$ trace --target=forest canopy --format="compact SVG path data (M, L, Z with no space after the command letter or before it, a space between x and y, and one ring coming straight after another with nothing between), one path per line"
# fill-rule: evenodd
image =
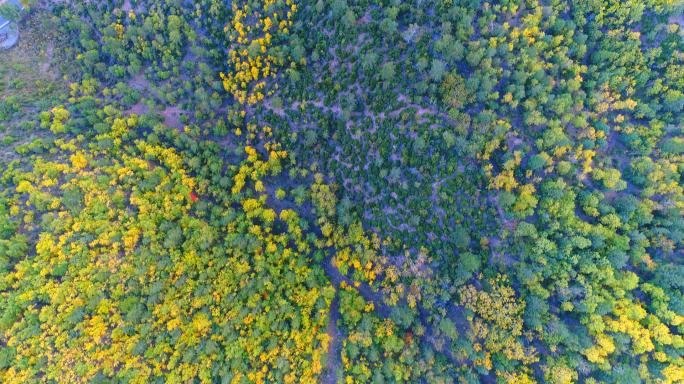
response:
M684 2L677 0L622 1L322 0L109 0L98 2L24 2L23 14L0 4L0 15L15 22L21 36L16 46L0 54L0 383L431 383L684 384L684 110Z

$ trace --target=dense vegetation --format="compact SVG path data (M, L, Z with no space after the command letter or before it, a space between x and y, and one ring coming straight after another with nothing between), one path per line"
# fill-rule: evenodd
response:
M591 383L684 383L684 45L684 3L678 0L519 1L429 0L263 0L113 0L98 2L30 2L19 23L19 46L0 53L0 185L0 382L195 383ZM3 3L0 15L16 12Z

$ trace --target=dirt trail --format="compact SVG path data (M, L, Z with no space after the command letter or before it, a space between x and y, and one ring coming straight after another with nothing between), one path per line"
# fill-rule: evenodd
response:
M328 351L328 360L325 369L327 371L323 376L323 382L329 384L336 384L336 371L342 366L341 357L341 351L342 341L345 335L339 333L336 326L337 321L340 317L340 312L338 295L336 295L331 304L330 311L330 321L327 332L332 338ZM390 318L390 308L382 299L382 293L373 291L370 287L363 283L356 288L366 302L373 302L375 308L375 312L384 318ZM329 278L332 285L339 291L341 282L345 281L348 285L353 286L353 281L340 273L338 269L332 264L332 256L327 256L320 264ZM434 326L427 320L429 316L428 311L419 306L419 318L426 330L425 334L420 338L425 342L434 345L435 341L432 336L434 331ZM468 327L464 314L451 304L447 315L455 324L459 333L464 333ZM452 363L459 364L449 352L442 352Z
M374 304L376 311L384 317L389 317L389 308L382 300L382 293L373 291L372 289L364 284L362 284L356 288L366 301L370 301ZM332 255L325 258L321 263L321 265L328 276L332 285L337 289L343 280L350 286L354 286L354 281L345 276L342 275L339 271L332 263Z
M46 73L49 69L52 62L52 60L54 52L54 46L53 42L50 42L46 50L46 56L45 63L42 64L40 68L42 73Z
M327 330L328 335L332 338L328 348L328 354L327 363L325 367L325 373L322 379L324 383L332 384L336 384L336 372L339 367L341 362L338 357L341 356L341 342L342 336L337 329L337 321L340 317L339 306L339 297L336 295L331 304L330 309L330 321Z
M330 320L327 332L332 339L328 349L328 360L324 370L328 371L322 377L324 383L333 384L337 383L336 371L342 366L341 355L342 341L346 335L341 335L337 329L337 321L340 317L339 304L339 297L337 294L330 305ZM349 286L354 286L354 282L350 279L342 275L336 267L332 263L332 256L327 256L320 264L329 278L332 285L337 291L341 290L340 285L342 281L346 282ZM365 300L373 302L375 309L382 317L389 317L389 309L382 301L382 294L378 292L374 292L364 284L356 288Z

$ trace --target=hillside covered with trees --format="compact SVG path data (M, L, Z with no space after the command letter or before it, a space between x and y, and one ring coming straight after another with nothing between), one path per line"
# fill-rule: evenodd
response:
M22 0L24 12L8 1L0 5L0 15L20 31L18 44L0 56L0 383L227 383L684 384L684 0L495 0L112 0L100 1Z

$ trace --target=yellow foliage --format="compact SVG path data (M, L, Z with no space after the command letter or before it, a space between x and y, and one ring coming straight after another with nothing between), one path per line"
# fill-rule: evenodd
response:
M76 154L78 155L73 155L69 158L73 166L80 169L81 168L85 168L87 165L87 161L85 157L81 154Z
M504 379L506 384L535 384L537 383L534 379L529 377L526 373L520 372L511 373L496 371L497 376L502 376Z

